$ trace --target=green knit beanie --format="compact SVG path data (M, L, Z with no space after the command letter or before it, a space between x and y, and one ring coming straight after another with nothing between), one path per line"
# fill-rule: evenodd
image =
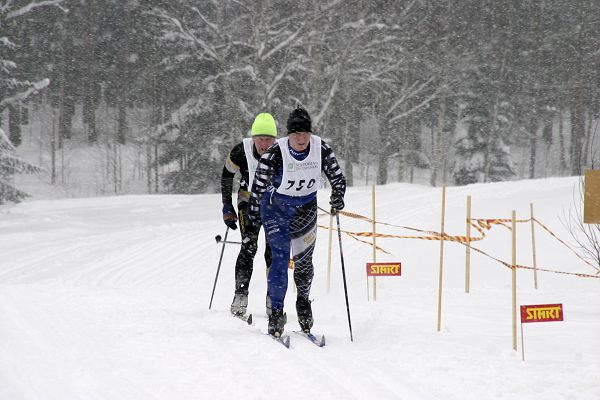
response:
M277 130L275 121L272 115L268 113L261 113L256 116L251 129L251 136L266 136L277 137Z

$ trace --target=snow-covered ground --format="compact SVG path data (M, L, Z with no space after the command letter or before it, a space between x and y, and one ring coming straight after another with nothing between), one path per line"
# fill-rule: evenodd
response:
M326 290L327 231L320 230L315 259L315 276L312 293L316 333L326 333L327 347L319 348L294 334L289 351L266 337L264 260L257 256L250 295L250 308L256 323L248 327L227 312L233 295L233 268L237 252L235 244L226 246L212 310L207 309L221 248L213 238L224 232L219 195L158 195L36 201L0 208L0 399L14 400L29 399L294 399L600 399L600 279L539 272L539 290L534 290L532 271L518 270L518 304L564 303L564 321L524 325L526 361L521 360L521 340L517 353L512 348L511 272L505 266L473 252L470 295L464 292L465 249L461 244L445 243L442 332L436 332L439 242L404 239L379 239L377 244L394 254L378 254L378 261L402 261L402 276L377 279L377 301L368 301L365 265L373 257L370 246L344 236L343 243L354 337L353 344L349 336L337 240L334 245L331 291ZM565 239L569 237L558 218L571 206L577 178L545 179L448 188L446 231L451 234L465 234L465 196L473 196L473 218L509 218L513 208L521 219L529 216L529 203L534 202L536 217ZM377 217L383 222L439 231L441 189L405 184L392 184L377 188ZM535 233L539 267L570 272L595 273L558 242L538 229ZM510 231L496 226L478 246L498 258L511 261ZM370 216L371 188L349 188L346 210ZM531 235L528 223L518 227L518 264L531 265ZM289 319L286 331L298 330L292 284L285 303ZM371 224L342 216L342 230L369 231ZM394 234L412 234L397 228L381 226L378 231ZM322 189L319 202L326 207L328 192ZM239 240L239 233L233 232L228 239ZM320 224L328 225L328 217L321 217Z

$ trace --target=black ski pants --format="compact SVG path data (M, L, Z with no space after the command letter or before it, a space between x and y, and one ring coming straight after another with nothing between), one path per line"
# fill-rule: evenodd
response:
M242 242L241 248L235 266L235 293L248 295L249 286L253 270L253 266L254 258L256 254L258 246L258 238L260 230L260 226L251 232L246 231L246 225L245 220L247 216L247 210L248 204L245 200L238 202L238 216ZM272 261L272 255L270 247L267 242L264 255L267 268L267 274Z

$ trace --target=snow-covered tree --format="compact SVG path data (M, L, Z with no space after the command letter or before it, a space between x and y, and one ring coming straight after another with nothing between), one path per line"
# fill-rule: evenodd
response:
M19 67L15 60L18 49L18 44L8 36L0 36L0 116L6 108L17 106L31 96L49 85L49 79L43 79L36 81L31 81L23 78L19 71ZM40 169L17 157L15 146L0 127L0 204L7 202L18 202L28 195L15 187L13 182L14 174L35 172ZM23 16L41 7L58 5L64 0L24 1L9 1L0 2L0 28L4 28L1 32L8 32L8 27L13 27L17 20L22 20Z
M29 173L40 172L39 168L21 159L15 155L16 150L3 130L0 128L0 204L11 202L18 202L29 195L15 186L13 180L15 174L20 173Z

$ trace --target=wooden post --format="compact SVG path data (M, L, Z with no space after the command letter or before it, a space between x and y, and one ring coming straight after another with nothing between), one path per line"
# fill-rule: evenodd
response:
M443 266L444 240L445 218L445 197L446 189L445 184L442 188L442 195L441 218L441 227L440 250L439 278L438 293L438 308L437 329L438 333L441 329L441 317L442 295L442 288Z
M513 322L512 320L513 336L513 350L517 351L517 310L516 287L516 212L514 209L512 212L512 262L511 266L512 278L512 314Z
M522 361L525 361L524 343L523 330L523 325L522 321L520 321L521 339L522 357Z
M465 292L468 293L470 292L470 259L471 249L470 245L471 237L471 198L470 194L467 198L467 207L466 230L466 261L465 284Z
M537 265L536 252L535 241L534 218L533 203L530 203L530 217L531 227L532 249L533 262L534 272L534 287L537 291L538 288L537 271Z
M327 281L327 293L331 292L330 291L331 281L332 249L333 224L333 214L330 214L329 226L328 247L327 278L326 283Z
M373 262L376 263L376 208L375 187L375 183L372 186L372 216L373 248ZM375 276L373 276L373 300L376 301L377 299L377 285Z

